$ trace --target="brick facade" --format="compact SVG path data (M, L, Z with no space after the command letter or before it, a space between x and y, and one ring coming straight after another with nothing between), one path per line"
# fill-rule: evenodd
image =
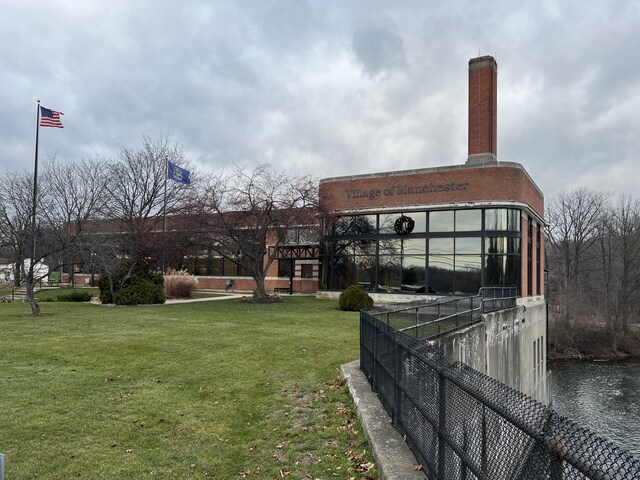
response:
M514 202L528 204L540 218L544 218L544 204L543 195L522 166L516 163L503 163L487 165L463 165L452 167L441 167L412 171L396 172L325 179L320 181L320 201L325 211L336 212L377 210L390 208L407 209L428 206L432 208L439 205L465 204L478 204L486 202Z

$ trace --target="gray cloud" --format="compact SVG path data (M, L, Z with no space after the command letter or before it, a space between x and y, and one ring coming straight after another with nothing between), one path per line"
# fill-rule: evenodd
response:
M36 0L4 4L0 25L0 41L13 47L0 50L0 170L32 169L34 153L36 103L64 112L64 130L41 129L40 156L54 154L71 160L99 153L108 160L121 145L138 146L144 134L153 138L163 134L182 144L187 155L204 170L220 170L237 163L270 161L277 168L328 176L464 163L467 155L467 61L477 55L494 54L498 62L498 158L522 163L548 197L563 188L584 187L637 194L637 133L640 129L640 63L634 61L639 38L640 8L637 2L572 1L562 2L423 1L407 0L396 2L351 0L344 2L288 1L114 1L104 4Z
M382 26L367 26L356 31L353 38L353 48L357 58L362 64L370 75L375 75L384 71L391 71L405 68L407 65L404 49L404 43L402 37L396 33Z

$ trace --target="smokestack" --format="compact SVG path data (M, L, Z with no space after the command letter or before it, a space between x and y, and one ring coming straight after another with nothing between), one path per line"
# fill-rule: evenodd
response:
M468 157L467 164L497 163L497 61L491 56L483 56L469 60L469 106Z

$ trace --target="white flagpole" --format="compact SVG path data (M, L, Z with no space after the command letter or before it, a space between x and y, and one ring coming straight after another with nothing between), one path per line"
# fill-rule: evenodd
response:
M37 100L37 110L36 133L35 151L34 170L33 190L32 209L32 242L31 263L33 264L35 258L36 244L36 226L37 228L36 219L37 193L38 160L38 151L39 133L40 115L41 111L40 106L40 100Z

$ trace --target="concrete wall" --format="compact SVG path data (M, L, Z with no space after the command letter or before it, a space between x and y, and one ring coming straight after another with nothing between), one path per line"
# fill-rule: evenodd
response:
M548 405L550 404L550 399L546 361L546 307L543 297L522 298L516 307L483 315L483 321L443 337L433 342L445 355L450 361L460 361L485 374Z

